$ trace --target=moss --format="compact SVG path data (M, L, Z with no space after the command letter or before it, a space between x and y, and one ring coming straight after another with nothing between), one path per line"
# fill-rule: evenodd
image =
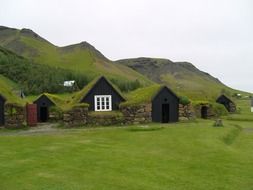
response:
M106 112L108 111L102 112L104 111L98 112L93 111L88 113L90 114L88 115L93 116L112 116L119 117L123 117L123 114L119 111L110 111Z

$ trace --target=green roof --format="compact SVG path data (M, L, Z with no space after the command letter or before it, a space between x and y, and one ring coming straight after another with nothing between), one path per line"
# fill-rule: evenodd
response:
M0 95L1 95L6 99L6 103L12 103L22 105L26 104L24 103L26 102L19 97L13 93L13 85L15 84L11 84L14 82L12 82L6 78L4 76L0 75Z
M151 102L152 100L157 94L164 86L162 85L152 85L152 86L141 88L138 89L129 93L127 96L127 101L120 104L122 105L119 105L125 107L123 106L135 105L147 103Z
M42 96L46 96L51 102L55 104L55 106L62 108L67 104L67 101L62 99L62 98L56 95L48 93L44 93L40 95L39 96L35 101L42 97Z
M72 104L76 104L81 103L82 99L88 95L88 94L92 89L101 79L105 79L115 90L123 99L125 99L124 96L123 96L118 88L119 87L117 87L104 77L102 76L103 77L98 77L93 80L88 84L80 91L74 94L74 96L72 98Z

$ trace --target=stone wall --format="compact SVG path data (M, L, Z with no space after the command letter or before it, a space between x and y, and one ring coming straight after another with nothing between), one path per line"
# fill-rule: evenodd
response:
M88 115L88 125L97 126L101 126L118 125L123 125L125 122L124 117L122 113L118 111L114 111L110 112L89 112Z
M5 127L8 128L20 128L25 126L26 122L26 114L25 107L19 105L7 103L6 105L5 103Z
M63 111L59 108L54 106L50 108L49 111L49 121L52 122L58 122L63 120Z
M75 107L69 111L63 113L63 121L65 125L70 126L76 126L85 125L87 124L88 112L88 107L84 107L80 106L81 107Z
M125 123L128 124L136 124L152 122L152 105L150 104L143 104L141 105L133 106L129 106L121 108L121 112L123 113L125 119Z
M229 112L231 113L235 113L237 109L236 110L236 105L234 103L230 102L229 105Z
M191 104L185 105L179 104L179 121L183 121L195 119L195 112L193 106Z

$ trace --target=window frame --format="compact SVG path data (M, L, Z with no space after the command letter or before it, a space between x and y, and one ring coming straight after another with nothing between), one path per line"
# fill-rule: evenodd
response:
M112 96L110 95L95 95L94 98L94 110L97 111L112 111ZM101 108L104 106L104 109ZM108 110L107 107L107 106L109 106ZM108 100L107 102L107 98L109 98ZM104 104L101 103L104 102ZM98 108L99 105L99 110ZM103 100L105 101L102 101Z

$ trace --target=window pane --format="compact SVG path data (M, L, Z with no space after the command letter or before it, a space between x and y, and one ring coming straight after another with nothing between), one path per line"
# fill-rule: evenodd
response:
M107 105L106 108L107 109L109 110L109 105Z
M110 102L109 101L109 97L106 97L106 101Z
M100 106L97 106L97 110L100 110Z
M104 104L103 106L102 104L102 110L106 109L105 108Z
M98 98L97 96L97 102L101 101L100 100L99 96Z

